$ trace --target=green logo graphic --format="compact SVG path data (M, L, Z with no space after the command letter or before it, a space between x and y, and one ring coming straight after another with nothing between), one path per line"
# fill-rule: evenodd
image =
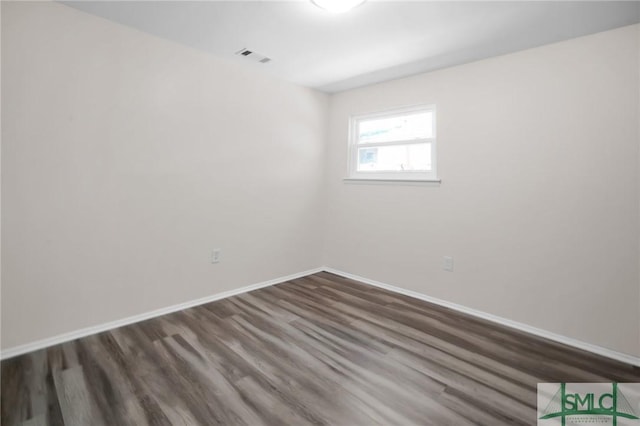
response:
M630 403L623 393L618 390L618 383L611 383L612 389L611 393L567 393L566 387L566 383L561 383L560 387L546 407L539 418L541 420L556 418L560 418L562 426L566 425L567 418L573 416L607 416L612 418L612 425L617 426L618 422L618 418L623 418L635 420L640 419Z

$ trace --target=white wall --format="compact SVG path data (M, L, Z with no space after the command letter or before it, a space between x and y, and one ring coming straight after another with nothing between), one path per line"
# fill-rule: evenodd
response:
M638 26L632 26L448 69L341 93L331 98L327 183L328 192L324 264L337 269L412 290L625 353L640 356L639 222L639 67ZM438 116L438 166L442 184L438 186L360 185L345 183L348 115L419 103L436 103ZM441 266L443 255L454 256L455 272L444 272Z
M2 125L2 105L1 99L3 99L2 94L2 89L0 84L0 348L1 350L2 334L2 280L1 282L2 274L2 268L1 264L2 252L2 246L1 242L2 236L1 231L2 227L1 225L2 209L1 184L2 180L1 165L2 161L1 160L2 132L1 133ZM2 78L1 55L2 49L2 33L0 30L0 83ZM0 27L2 20L2 7L0 7Z
M328 99L323 94L278 81L199 52L54 3L2 2L2 230L2 349L320 266L321 256L320 235L324 147ZM222 247L223 262L211 265L210 250Z
M331 97L275 80L224 61L54 3L2 3L2 349L320 266L323 260L328 266L402 287L626 353L640 355L639 198L640 33L638 25L427 74L342 93ZM439 169L443 182L440 186L345 185L348 115L419 103L434 103L438 106ZM443 272L440 263L443 255L455 256L455 273ZM208 262L213 247L223 248L223 261L215 266Z

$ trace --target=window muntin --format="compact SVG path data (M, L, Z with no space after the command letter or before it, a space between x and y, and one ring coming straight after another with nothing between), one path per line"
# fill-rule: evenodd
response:
M371 114L352 117L349 153L349 177L359 179L437 180L435 162L435 106L418 106Z

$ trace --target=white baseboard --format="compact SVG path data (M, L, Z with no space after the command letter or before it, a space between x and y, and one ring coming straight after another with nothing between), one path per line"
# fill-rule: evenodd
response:
M630 355L561 335L491 314L464 306L391 285L356 275L328 267L323 267L324 271L367 284L445 307L486 320L505 326L541 337L560 343L632 365L640 366L640 357Z
M317 268L281 277L236 289L155 310L137 315L62 334L4 350L0 354L2 360L73 340L178 311L277 284L323 271L331 273L367 284L445 307L502 325L609 358L640 367L640 358L561 335L471 308L370 279L328 267Z
M321 267L281 277L236 289L166 307L118 320L112 321L98 325L89 327L43 339L3 350L0 354L0 359L6 359L48 347L109 330L182 310L247 292L277 284L323 271L325 269Z

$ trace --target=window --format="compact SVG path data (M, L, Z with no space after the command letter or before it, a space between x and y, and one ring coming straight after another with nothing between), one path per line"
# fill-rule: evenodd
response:
M354 179L389 180L437 180L436 169L435 106L419 106L351 117L350 125L349 164L349 178Z

